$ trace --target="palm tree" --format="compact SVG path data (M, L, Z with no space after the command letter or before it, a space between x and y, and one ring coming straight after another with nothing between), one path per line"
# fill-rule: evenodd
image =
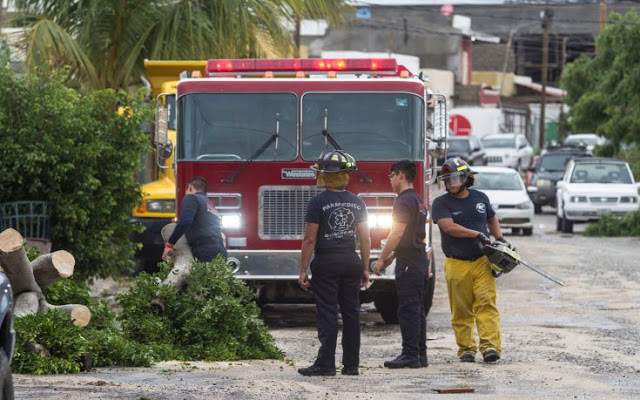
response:
M88 88L125 88L137 82L143 72L143 59L193 59L261 57L274 50L279 54L290 54L293 49L292 37L286 28L286 23L294 23L302 18L326 17L329 22L339 22L345 0L15 0L19 13L13 24L27 28L25 39L27 69L31 71L40 66L56 68L64 66L69 67L70 79Z

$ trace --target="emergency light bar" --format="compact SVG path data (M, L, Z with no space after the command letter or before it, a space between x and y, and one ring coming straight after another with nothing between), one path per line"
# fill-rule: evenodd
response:
M391 58L369 59L319 59L222 59L210 60L207 62L206 69L208 75L263 74L268 71L275 73L288 73L292 74L300 71L311 74L316 73L326 73L330 71L342 72L354 74L361 73L370 73L381 72L394 74L398 71L398 66L396 60Z

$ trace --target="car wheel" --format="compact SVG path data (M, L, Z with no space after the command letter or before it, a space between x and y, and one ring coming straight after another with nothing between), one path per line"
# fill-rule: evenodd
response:
M533 232L533 228L523 228L522 231L523 236L531 236Z
M377 310L386 324L398 324L397 308L398 310L398 298L396 292L382 292L377 294L374 300L374 304Z
M556 217L556 231L561 231L562 229L563 222L561 217L557 216Z
M541 214L542 212L542 205L534 203L534 213L537 214Z
M565 233L573 233L573 221L568 220L565 215L564 218L562 220L562 232Z
M514 235L518 235L520 233L520 229L518 228L513 228L512 227L511 232Z
M9 361L4 350L5 349L0 349L0 391L3 400L13 400L14 398L13 380Z

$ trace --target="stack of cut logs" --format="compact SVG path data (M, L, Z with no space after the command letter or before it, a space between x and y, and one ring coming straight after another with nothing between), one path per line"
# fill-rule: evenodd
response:
M73 274L75 259L69 252L62 250L42 255L30 262L24 248L24 239L20 233L13 229L7 229L0 234L0 266L6 274L12 286L14 298L14 315L18 317L54 309L68 313L77 326L85 326L90 322L91 316L90 310L84 305L72 304L55 306L48 303L42 292L42 287L56 282Z

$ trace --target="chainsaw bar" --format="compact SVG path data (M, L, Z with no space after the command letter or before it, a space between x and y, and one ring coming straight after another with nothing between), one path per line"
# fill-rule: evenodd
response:
M561 286L564 286L564 282L561 280L552 276L542 269L541 268L526 262L519 258L519 262L530 269L544 277Z

